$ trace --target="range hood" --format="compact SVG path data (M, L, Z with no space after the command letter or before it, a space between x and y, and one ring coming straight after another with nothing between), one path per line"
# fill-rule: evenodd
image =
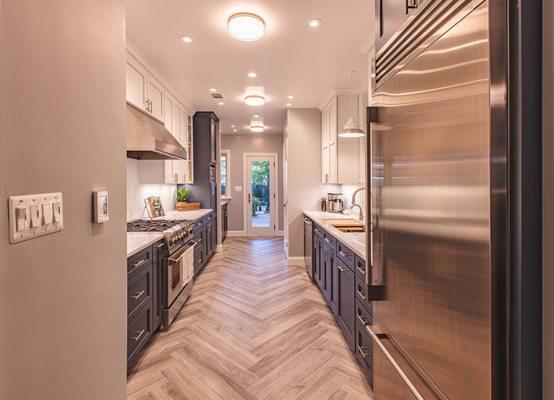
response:
M127 117L126 126L127 148L127 157L140 160L158 160L187 159L187 151L183 147L165 127L163 124L136 108L127 102Z

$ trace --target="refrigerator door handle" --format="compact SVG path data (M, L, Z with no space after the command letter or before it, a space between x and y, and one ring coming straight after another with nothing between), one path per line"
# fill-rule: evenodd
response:
M368 185L367 208L369 221L366 222L369 227L367 235L367 244L368 254L366 258L368 262L365 273L365 279L368 290L368 294L369 300L384 300L384 273L382 265L377 266L374 261L374 235L378 227L378 218L374 211L373 203L374 197L372 184L373 180L372 169L372 156L373 128L372 124L379 122L379 107L370 105L367 109L367 131L368 135L367 146L367 167Z
M398 374L412 393L414 397L418 400L425 400L425 398L421 395L417 389L404 372L387 349L382 343L378 335L374 333L370 326L366 326L366 330L370 335L372 339L379 347L382 352Z

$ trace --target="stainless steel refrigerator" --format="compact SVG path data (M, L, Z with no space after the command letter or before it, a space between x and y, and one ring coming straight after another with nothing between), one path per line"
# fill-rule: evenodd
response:
M491 18L491 3L487 1L426 1L377 54L372 63L372 87L368 119L369 222L367 283L374 314L373 322L367 329L373 341L373 383L376 400L438 399L474 400L503 398L507 357L506 306L507 261L508 145L506 114L507 97L504 14Z

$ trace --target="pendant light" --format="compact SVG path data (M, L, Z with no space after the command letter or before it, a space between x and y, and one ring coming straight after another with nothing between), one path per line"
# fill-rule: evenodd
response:
M363 137L367 134L360 128L360 126L354 117L349 117L342 130L339 131L338 136L344 138L358 138ZM350 76L351 86L353 89L353 76L356 71L350 71Z

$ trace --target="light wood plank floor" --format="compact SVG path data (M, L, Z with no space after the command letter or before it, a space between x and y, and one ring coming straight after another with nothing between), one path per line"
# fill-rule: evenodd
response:
M344 342L340 332L320 293L311 282L303 267L288 266L283 253L283 240L279 238L227 238L222 252L216 253L196 282L191 297L168 331L155 335L128 381L127 390L129 400L224 399L372 399L371 392L359 368Z

